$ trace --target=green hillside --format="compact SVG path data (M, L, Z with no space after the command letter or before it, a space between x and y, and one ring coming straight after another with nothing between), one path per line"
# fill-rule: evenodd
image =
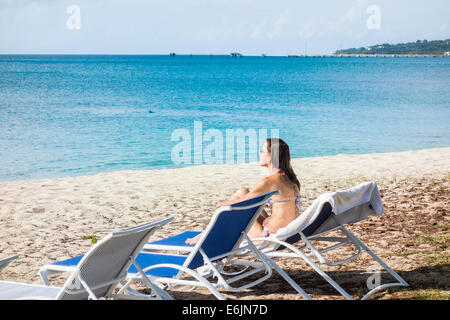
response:
M419 40L415 42L394 44L388 44L388 43L371 46L369 47L353 48L342 50L337 50L334 54L411 54L428 55L426 54L435 55L441 55L450 52L450 39L445 40L434 40L436 41Z

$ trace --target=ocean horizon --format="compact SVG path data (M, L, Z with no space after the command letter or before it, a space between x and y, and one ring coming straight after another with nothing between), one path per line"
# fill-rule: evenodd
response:
M256 132L258 150L265 134L276 133L289 144L292 158L404 151L450 146L450 60L445 58L415 58L301 57L297 59L279 56L247 56L235 58L224 55L188 55L164 55L0 55L0 118L1 122L0 153L0 181L39 179L86 175L112 171L177 168L208 163L204 152L211 149L206 136L212 132L222 137L222 158L213 159L216 164L229 163L225 157L230 147L226 142L227 132ZM189 136L192 153L190 162L174 163L173 152L179 143L176 133L181 130ZM199 132L204 145L199 154L194 145ZM242 152L252 151L250 142ZM251 162L250 156L244 160Z

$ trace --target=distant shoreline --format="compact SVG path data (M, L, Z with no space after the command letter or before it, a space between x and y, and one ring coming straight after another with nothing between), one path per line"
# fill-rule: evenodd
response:
M450 55L442 54L305 54L270 55L249 55L241 54L240 56L234 58L250 57L258 57L262 58L279 57L297 58L301 57L305 58L312 57L328 57L332 58L341 57L381 57L385 58L390 57L431 57L450 57ZM116 54L106 53L0 53L0 57L15 56L91 56L159 56L166 57L171 55L160 53L120 53ZM216 53L218 54L195 54L181 53L171 57L176 58L177 56L186 57L228 57L233 58L230 54Z
M450 57L450 55L425 54L331 54L329 55L288 55L288 57L332 57L330 58L339 57L365 57L369 58L376 57L386 58L395 57L397 58L402 57L413 57L411 58L418 57L443 57L447 58Z

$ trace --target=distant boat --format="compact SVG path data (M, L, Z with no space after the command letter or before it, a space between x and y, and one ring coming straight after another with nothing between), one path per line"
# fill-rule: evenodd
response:
M294 58L298 58L300 56L296 55L288 55L289 58L294 57Z
M265 57L266 57L266 54L263 54L260 56Z
M234 57L242 57L242 54L238 53L231 53L231 56Z
M176 54L174 53L170 53L170 57L175 57Z

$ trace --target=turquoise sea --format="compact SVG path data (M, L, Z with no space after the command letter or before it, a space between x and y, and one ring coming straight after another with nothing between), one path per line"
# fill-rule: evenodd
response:
M175 130L184 129L194 134L194 121L201 122L203 133L209 129L217 129L225 135L226 130L240 129L279 129L279 135L290 145L293 158L329 155L343 153L354 154L399 151L450 146L450 58L323 58L251 57L234 58L230 56L143 56L23 55L19 56L1 55L0 60L0 181L52 178L93 174L106 171L156 169L179 167L186 164L174 164L171 153L177 143L170 139Z

